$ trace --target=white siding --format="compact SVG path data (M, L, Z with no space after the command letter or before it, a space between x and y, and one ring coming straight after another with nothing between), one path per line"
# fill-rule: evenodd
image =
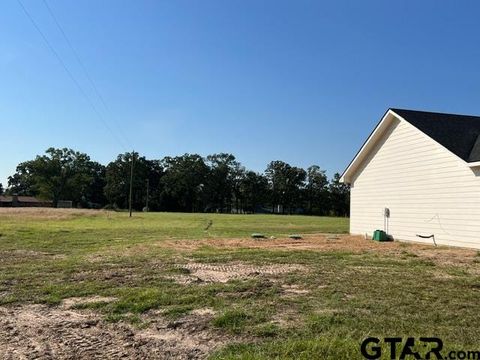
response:
M388 207L391 213L389 221L388 232L397 240L417 241L431 243L433 239L421 239L415 234L428 235L434 234L437 244L480 248L480 171L474 171L461 159L405 121L395 120L374 149L367 157L357 170L355 176L352 180L350 233L355 234L366 234L370 236L375 229L384 229L384 208Z

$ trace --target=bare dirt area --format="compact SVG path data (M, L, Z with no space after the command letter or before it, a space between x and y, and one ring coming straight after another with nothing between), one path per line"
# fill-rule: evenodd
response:
M158 246L171 248L188 251L195 250L205 246L214 248L237 249L241 248L275 250L307 250L331 252L334 251L341 251L357 253L369 252L382 254L399 255L407 253L441 264L458 266L464 264L470 264L479 258L477 250L440 246L436 247L428 244L409 243L396 241L392 242L376 242L361 236L325 234L312 234L296 240L288 238L262 239L242 238L232 239L214 238L210 239L188 240L171 240L159 242Z
M176 268L185 270L186 274L175 275L171 278L180 283L210 283L214 282L225 283L233 279L245 279L258 276L274 276L288 273L296 271L305 271L308 269L304 266L296 264L281 265L281 264L260 265L256 266L242 263L213 264L197 263L191 262L186 264L179 264L175 265Z
M11 307L0 307L0 354L2 359L119 359L123 358L140 359L202 359L210 352L227 341L226 336L208 329L208 324L214 314L210 309L199 310L177 321L169 322L159 315L148 314L149 326L140 330L124 323L111 324L104 321L92 311L71 309L71 305L78 303L78 299L66 300L61 307L49 307L45 305L26 305ZM109 301L113 299L85 299L82 301Z
M61 304L61 308L66 309L72 309L78 306L80 306L95 303L107 303L112 302L117 300L117 298L113 297L92 296L90 297L75 297L64 299Z
M313 235L305 235L302 239L280 238L271 239L267 238L263 239L241 238L227 239L219 238L192 240L171 240L159 242L157 245L174 248L178 250L194 250L204 246L219 248L233 249L240 248L281 250L308 250L331 251L344 251L361 252L366 250L385 249L397 248L398 244L394 243L384 243L380 244L372 241L366 241L363 237L346 235L318 234Z
M56 254L47 252L30 250L18 249L13 250L0 250L0 263L7 260L10 261L26 260L31 259L63 259L66 257L61 254Z

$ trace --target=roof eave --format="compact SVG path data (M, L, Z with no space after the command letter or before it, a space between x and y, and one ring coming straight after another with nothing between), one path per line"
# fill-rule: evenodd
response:
M475 168L480 167L480 161L476 161L474 162L470 162L466 164L471 168Z
M374 146L380 139L384 132L386 128L390 125L394 118L401 120L403 120L400 116L390 109L388 109L367 139L357 153L340 177L340 181L344 183L351 184L352 178L356 169L368 154Z

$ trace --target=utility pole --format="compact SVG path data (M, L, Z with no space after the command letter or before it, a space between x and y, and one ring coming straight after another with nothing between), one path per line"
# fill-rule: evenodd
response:
M149 204L149 179L147 179L146 182L146 212L150 211L149 210L149 206L148 208Z
M133 177L134 165L134 161L135 153L133 149L132 153L131 162L130 180L129 199L129 217L132 217L132 202L133 184Z

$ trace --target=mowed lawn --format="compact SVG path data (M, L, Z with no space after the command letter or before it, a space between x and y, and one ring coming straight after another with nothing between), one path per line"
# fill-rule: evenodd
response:
M98 297L98 301L81 302L74 308L79 311L91 311L101 314L103 321L115 324L123 323L138 329L152 327L151 314L159 314L174 326L193 314L206 314L208 321L199 329L221 340L222 344L203 355L216 359L261 359L265 358L342 359L362 358L359 349L361 341L368 336L384 337L435 336L442 339L449 350L479 350L480 278L480 258L476 251L408 244L374 244L364 239L321 234L345 234L348 230L348 218L293 216L148 213L135 213L131 219L126 213L67 210L0 210L0 305L7 309L32 304L45 304L54 309L64 303L65 299ZM267 239L252 240L248 237L254 232L266 234ZM297 242L286 237L293 232L306 238Z

